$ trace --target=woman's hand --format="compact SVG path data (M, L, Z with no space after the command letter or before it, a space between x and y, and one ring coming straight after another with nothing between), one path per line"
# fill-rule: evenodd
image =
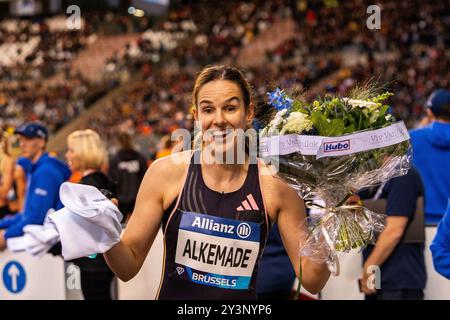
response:
M117 198L112 198L111 201L117 208L119 203L117 199Z
M346 202L347 205L362 205L363 203L361 199L358 195L354 194L353 195L349 197L349 198Z

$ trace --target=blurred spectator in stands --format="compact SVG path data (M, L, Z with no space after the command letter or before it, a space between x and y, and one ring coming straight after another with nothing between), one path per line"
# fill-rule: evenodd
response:
M159 158L165 157L171 154L172 153L172 149L177 142L178 141L171 141L171 137L168 135L166 135L161 138L161 139L158 150L156 154L156 159L161 159Z
M13 192L9 200L9 207L11 211L15 213L23 211L25 202L26 187L27 181L27 177L31 170L32 165L31 161L27 158L23 157L19 157L16 162L14 173L14 177Z
M10 146L9 145L6 134L0 129L0 219L11 213L8 202L8 194L13 186L14 178L14 171L15 161L10 152L9 151Z
M129 215L133 212L135 202L139 187L147 169L147 162L145 157L135 150L131 140L131 136L125 132L120 132L117 138L119 142L120 146L119 150L111 160L109 167L109 174L113 183L114 183L119 209L124 216L124 223L128 220Z
M62 206L59 197L59 186L70 177L70 169L62 162L55 158L49 156L45 151L48 136L48 132L46 127L39 123L27 123L15 129L16 134L20 135L19 139L20 147L24 156L30 160L32 164L29 176L29 180L24 211L21 213L9 218L0 219L0 229L7 229L0 231L0 250L4 250L7 238L17 237L23 235L23 226L30 224L43 224L46 216L50 209L59 210Z
M91 129L74 131L67 137L67 150L66 155L67 161L71 170L82 172L82 177L79 183L94 186L100 190L105 189L111 192L114 192L112 183L102 170L108 161L108 155L104 144L99 135ZM111 285L114 275L105 262L103 255L99 254L94 258L85 257L72 261L80 268L81 274L81 286L84 298L87 300L112 300Z
M436 270L438 272L445 277L450 280L450 197L448 203L446 212L443 217L438 226L438 229L435 237L430 247L432 254L434 267Z

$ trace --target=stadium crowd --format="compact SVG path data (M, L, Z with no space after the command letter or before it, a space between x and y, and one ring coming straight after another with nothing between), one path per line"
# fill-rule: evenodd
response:
M45 134L45 140L86 111L98 100L116 89L125 88L121 93L107 100L101 112L93 113L86 120L86 126L105 142L109 159L115 159L122 149L138 154L139 161L146 159L147 163L169 154L173 144L170 140L171 133L178 128L193 130L192 103L191 93L197 73L206 65L224 62L236 65L242 49L251 47L254 40L281 21L292 19L294 23L294 36L284 41L277 47L263 52L264 65L243 68L252 86L257 106L267 101L267 92L277 87L308 91L311 95L329 92L345 96L353 86L372 78L396 94L388 101L394 114L405 122L409 129L421 126L428 109L427 100L436 88L450 88L450 10L445 2L423 3L417 0L381 1L381 29L372 30L366 26L367 16L365 1L313 1L265 0L251 1L237 0L226 2L219 10L214 2L190 2L171 9L163 18L152 20L145 17L140 20L125 15L101 12L88 13L80 30L67 30L64 17L58 16L38 20L12 19L0 21L0 125L2 131L27 136L28 126L14 132L22 123L39 122L45 124ZM137 38L115 52L105 61L99 80L93 81L84 77L82 72L73 72L72 64L78 55L103 35L137 33ZM71 181L81 181L80 171L72 173ZM2 158L11 156L2 145ZM107 165L94 169L108 172Z

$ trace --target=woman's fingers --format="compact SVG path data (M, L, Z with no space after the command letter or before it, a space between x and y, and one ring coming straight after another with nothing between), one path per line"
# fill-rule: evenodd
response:
M112 198L111 201L112 201L114 205L118 207L118 202L117 198Z
M350 196L346 203L346 204L350 205L355 204L357 204L361 205L362 203L362 202L359 196L357 195L354 195Z

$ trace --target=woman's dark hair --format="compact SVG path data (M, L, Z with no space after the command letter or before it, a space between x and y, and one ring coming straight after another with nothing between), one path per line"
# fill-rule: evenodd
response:
M249 83L246 79L242 72L237 68L220 65L216 66L209 66L203 69L198 75L196 79L192 96L192 101L193 107L197 106L198 93L201 87L207 83L212 81L219 80L227 80L231 81L235 83L239 86L241 90L243 95L244 103L246 110L249 106L252 100L251 93L252 95L251 87Z
M134 148L131 140L131 136L128 133L124 132L120 132L117 137L119 143L122 150L133 151L134 151Z

